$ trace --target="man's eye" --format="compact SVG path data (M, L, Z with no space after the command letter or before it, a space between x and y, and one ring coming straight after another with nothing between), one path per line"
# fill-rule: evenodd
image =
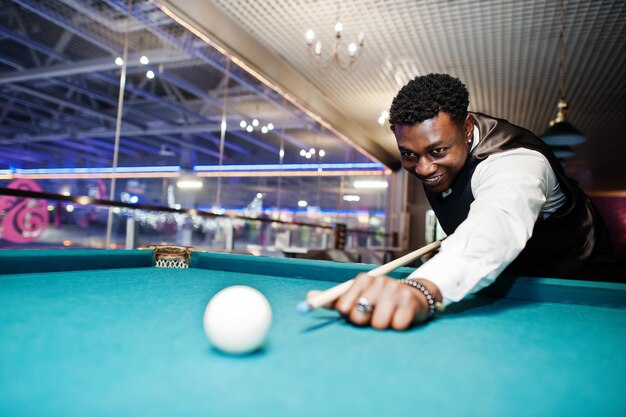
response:
M432 149L431 153L436 156L442 156L445 152L445 148L437 148L433 150Z
M411 160L416 158L416 154L412 152L406 151L402 151L401 154L402 159Z

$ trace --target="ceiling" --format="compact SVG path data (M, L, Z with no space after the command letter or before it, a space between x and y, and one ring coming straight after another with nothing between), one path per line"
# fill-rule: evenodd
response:
M399 88L413 77L433 72L450 73L465 82L470 92L470 110L503 117L540 135L555 116L559 92L559 60L560 0L493 1L479 0L344 0L339 3L346 43L356 39L360 30L365 34L364 48L356 63L347 70L331 65L321 68L315 65L306 47L305 32L310 28L320 37L327 51L334 34L338 2L334 0L282 0L260 1L204 0L162 0L165 4L197 28L204 31L239 58L280 86L290 84L284 73L291 71L303 78L329 102L332 110L324 110L309 97L313 94L292 83L290 89L299 100L330 121L340 112L348 121L334 124L341 131L349 132L356 125L367 133L365 140L356 135L348 135L381 160L389 164L389 155L394 155L394 140L386 125L381 127L377 121L382 111L387 109ZM564 18L565 61L564 66L565 94L570 106L567 119L588 138L587 142L574 147L575 155L565 161L566 168L589 192L626 191L626 78L623 73L626 62L626 1L566 0ZM289 68L272 78L280 64ZM374 141L384 150L373 148Z
M396 170L399 164L395 143L387 125L377 123L399 88L416 75L445 71L464 80L470 92L470 109L505 118L540 134L555 115L558 96L559 1L489 1L467 0L429 1L343 0L339 5L345 40L356 39L359 30L365 32L364 48L351 68L316 65L306 47L305 32L311 27L322 39L326 49L332 40L338 2L322 0L229 1L225 0L134 0L131 12L124 0L0 0L0 168L104 167L113 165L121 68L114 61L128 45L126 88L121 119L118 166L177 165L186 168L199 165L357 163L382 162L371 174L382 175L386 166ZM587 142L574 148L575 156L566 160L566 169L589 191L626 191L626 121L626 77L622 76L626 58L626 1L565 1L566 97L570 103L569 120L589 138ZM316 176L304 177L237 177L209 187L244 190L229 195L234 206L246 205L258 191L271 194L284 204L295 205L303 196L316 194L317 206L343 208L337 194L354 190L345 176ZM248 132L238 124L255 118L276 127L271 133ZM371 191L371 200L360 201L363 208L384 207L384 193ZM327 155L303 159L301 149L324 149ZM140 55L150 56L149 65L139 64ZM145 78L148 69L155 73L155 79ZM222 120L228 128L222 133Z

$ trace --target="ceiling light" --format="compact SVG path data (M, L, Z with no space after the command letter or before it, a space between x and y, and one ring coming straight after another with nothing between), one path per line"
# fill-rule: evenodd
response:
M159 156L175 156L175 154L173 150L166 145L165 144L161 144L161 147L158 153Z
M343 198L344 201L352 202L356 202L360 201L360 196L356 195L344 195Z
M387 181L375 180L356 180L353 184L354 188L361 189L384 189L388 187L388 185Z
M189 172L185 172L187 173L182 173L176 182L176 186L180 189L191 190L197 190L203 188L203 181L196 176L195 173Z
M381 114L378 119L378 123L382 126L389 117L389 112L386 110L385 110L381 112Z
M325 151L323 150L319 150L318 154L320 157L324 157L325 155Z
M139 61L140 61L141 64L146 65L149 63L149 58L148 60L147 56L143 55L144 56L141 56Z
M155 77L155 73L151 70L148 70L146 74L146 77L149 79L153 79Z
M561 0L560 27L559 45L560 53L559 83L560 97L557 106L557 114L555 119L550 122L550 127L540 136L548 145L555 146L567 146L580 144L586 142L586 137L571 124L567 120L567 114L568 104L565 98L565 63L564 15L565 9L564 0Z
M254 131L254 129L260 126L261 124L259 120L260 119L255 118L250 122L246 122L245 120L241 120L240 125L240 127L250 133ZM274 125L271 123L266 124L268 125L262 125L261 128L261 132L265 134L274 129Z
M308 205L307 201L303 200L299 200L298 203L297 203L299 207L306 207Z
M176 182L177 187L181 189L200 189L204 186L203 185L202 181L199 179L181 179Z
M337 17L334 30L335 32L333 36L334 40L329 56L325 59L322 56L322 40L315 41L315 32L311 29L307 29L305 37L309 53L313 58L317 66L324 67L332 63L344 69L349 68L356 60L364 45L364 34L362 31L358 33L357 42L350 43L347 49L347 54L342 45L342 39L343 25L340 20L340 3L338 0L337 5Z
M121 57L117 57L115 60L115 64L119 66L122 66L124 62L122 58Z
M355 43L353 42L351 44L350 42L348 49L350 58L355 56L357 51L357 47Z
M313 30L309 29L308 29L305 36L307 41L307 44L312 44L315 37Z
M550 122L550 126L541 136L545 143L551 146L565 146L581 144L586 141L586 137L570 123L566 119L568 105L565 99L561 98L557 105L557 115L555 119Z

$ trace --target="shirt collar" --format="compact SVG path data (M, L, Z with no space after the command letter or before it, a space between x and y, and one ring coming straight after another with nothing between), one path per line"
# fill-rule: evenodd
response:
M476 124L474 122L473 131L473 137L470 152L477 146L480 139L479 130ZM450 188L441 193L442 198L446 198L447 197L451 194L453 190Z

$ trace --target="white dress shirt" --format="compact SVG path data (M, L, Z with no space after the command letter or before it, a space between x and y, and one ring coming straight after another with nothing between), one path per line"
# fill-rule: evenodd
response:
M468 216L449 237L442 241L440 252L411 274L411 278L424 278L436 284L442 293L444 305L459 301L467 295L475 292L493 283L498 275L512 262L523 249L531 235L536 220L540 215L546 218L564 203L565 199L554 173L547 159L539 152L522 148L491 155L478 165L471 178L471 189L475 200L471 203ZM480 141L478 128L474 126L472 150Z

